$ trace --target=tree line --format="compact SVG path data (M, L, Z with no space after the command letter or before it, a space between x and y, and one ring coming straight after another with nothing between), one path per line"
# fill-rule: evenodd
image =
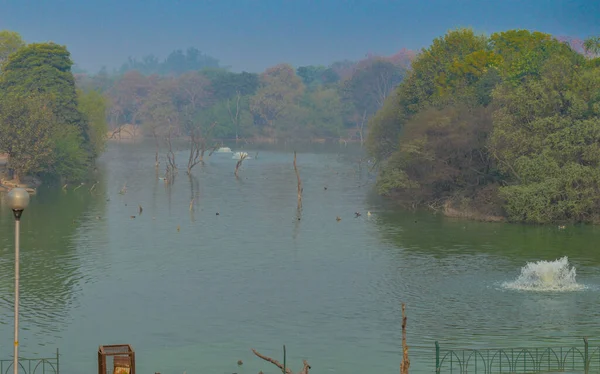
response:
M411 206L422 205L481 218L504 217L517 222L542 223L567 221L584 222L600 222L600 88L600 38L593 38L577 43L557 39L546 33L515 30L495 33L490 36L480 35L469 29L457 29L437 38L412 61L412 68L402 82L370 121L367 148L380 168L377 185L380 192Z
M106 121L107 100L99 92L78 90L71 69L73 63L66 47L53 43L25 43L18 33L9 31L0 31L0 153L8 154L8 165L12 179L19 183L22 177L32 176L66 180L82 180L97 156L102 153L107 130Z
M266 139L272 141L279 139L349 138L363 140L368 119L382 106L385 99L402 80L414 54L404 49L394 55L385 57L370 55L358 62L344 61L325 66L303 66L295 68L285 62L269 68L260 74L245 72L237 73L219 65L218 60L191 48L185 52L175 51L162 62L154 56L148 56L139 61L132 59L119 70L111 73L104 69L94 75L76 74L77 85L85 91L94 90L103 93L110 101L109 125L115 130L128 123L146 135L162 138L172 136L229 139Z
M110 73L104 67L96 74L88 74L75 66L66 47L53 43L26 43L17 32L0 31L0 153L8 154L10 176L17 181L26 176L60 179L64 181L79 181L85 178L90 167L103 151L107 135L127 124L158 142L176 137L187 137L190 141L191 154L195 149L201 160L207 146L214 139L275 139L354 138L363 142L367 121L382 106L385 99L402 80L409 68L414 53L406 49L387 57L369 55L361 61L342 61L326 66L303 66L296 69L285 63L274 66L259 74L245 72L235 73L220 65L218 60L193 48L174 51L162 61L152 55L139 60L131 58L118 69Z

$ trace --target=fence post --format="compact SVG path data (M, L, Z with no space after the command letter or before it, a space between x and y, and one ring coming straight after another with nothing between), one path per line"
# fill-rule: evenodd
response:
M439 363L440 357L440 350L438 341L435 341L436 357L436 373L440 373L440 361Z
M585 337L583 338L584 342L584 357L585 361L584 364L584 368L585 374L588 374L589 372L589 347L587 337Z
M57 348L56 351L56 374L59 374L59 348Z

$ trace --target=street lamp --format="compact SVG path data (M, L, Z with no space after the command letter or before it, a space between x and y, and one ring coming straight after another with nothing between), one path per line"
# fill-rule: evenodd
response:
M9 207L13 212L15 219L15 292L14 315L14 359L13 366L14 374L18 374L19 363L18 362L18 343L19 309L19 256L20 218L25 208L27 208L30 199L29 194L24 188L14 188L6 195L6 201Z

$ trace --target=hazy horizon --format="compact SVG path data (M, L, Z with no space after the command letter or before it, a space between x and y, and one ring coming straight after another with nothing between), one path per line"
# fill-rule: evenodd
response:
M390 55L404 48L418 50L429 45L432 40L452 28L469 27L487 34L508 29L521 28L545 32L555 35L583 38L600 33L600 2L589 0L532 0L527 2L507 0L501 2L465 0L460 2L448 0L434 0L418 3L405 0L393 1L350 1L332 0L319 3L263 0L259 3L246 0L230 0L193 2L180 0L172 1L130 0L124 3L113 0L80 2L72 0L57 0L52 2L18 1L1 1L0 28L19 32L27 42L52 41L67 46L77 66L93 74L105 65L110 70L120 67L130 56L139 60L150 53L162 60L173 50L194 47L235 71L261 72L268 67L285 61L296 66L319 64L328 65L335 61L362 59L368 54Z

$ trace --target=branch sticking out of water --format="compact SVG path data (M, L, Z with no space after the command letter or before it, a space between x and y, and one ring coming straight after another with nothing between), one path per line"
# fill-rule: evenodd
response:
M242 164L242 162L246 159L247 155L248 154L242 154L240 158L241 159L237 161L234 174L235 174L235 177L238 178L238 174L239 168Z
M403 356L400 370L400 374L408 374L410 365L410 361L408 355L408 348L406 340L406 330L407 318L405 312L405 305L403 302L401 307L402 311L402 344Z
M209 157L211 157L214 152L219 149L222 144L220 144L216 143L212 148L209 154Z
M280 370L286 374L293 374L293 371L276 360L267 356L261 354L254 349L251 349L254 354L258 357L277 366ZM297 374L308 374L311 367L306 360L303 360L303 369Z
M297 166L296 158L296 151L294 151L294 157L293 164L295 172L297 179L297 195L298 209L300 210L302 207L302 195L303 189L302 184Z

